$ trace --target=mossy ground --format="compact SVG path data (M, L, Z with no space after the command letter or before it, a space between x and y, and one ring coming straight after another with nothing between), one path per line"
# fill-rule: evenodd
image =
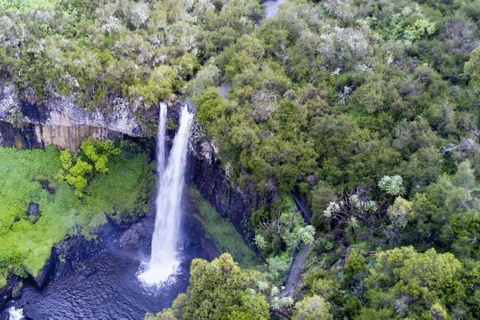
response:
M256 255L245 243L242 237L235 228L231 222L225 219L204 199L202 197L197 189L192 189L190 190L198 210L197 218L201 221L206 231L208 237L212 239L215 243L220 252L224 253L229 252L242 267L254 267L256 263Z
M139 154L126 159L121 157L112 160L108 174L97 175L90 183L83 198L79 199L74 194L73 190L66 182L56 180L55 177L61 167L59 152L55 147L49 147L44 150L17 150L13 148L0 148L0 287L5 285L8 272L13 270L20 275L26 275L25 271L35 276L43 266L50 254L52 247L63 239L66 235L78 232L88 234L106 221L106 214L115 219L128 219L133 215L144 212L145 199L148 195L149 177L150 166L145 155ZM30 202L38 203L42 215L37 221L25 216ZM51 193L43 187L41 182L46 180L55 191Z

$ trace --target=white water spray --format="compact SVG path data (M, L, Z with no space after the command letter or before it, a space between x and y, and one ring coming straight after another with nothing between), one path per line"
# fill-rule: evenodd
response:
M165 102L161 102L160 104L159 125L157 135L157 172L159 179L163 177L166 167L166 155L165 144L166 130L167 110L167 106Z
M23 309L17 309L13 306L9 308L9 320L23 320L24 318L24 316Z
M177 249L180 225L181 213L181 201L183 192L185 168L186 166L188 142L193 115L189 113L187 106L181 112L179 129L174 139L173 146L167 163L165 166L165 138L166 104L161 106L159 130L157 138L158 152L158 165L157 170L158 176L158 191L156 201L156 215L155 228L152 240L152 249L150 262L146 270L139 277L141 281L148 285L158 285L166 281L176 270L180 263L177 256Z

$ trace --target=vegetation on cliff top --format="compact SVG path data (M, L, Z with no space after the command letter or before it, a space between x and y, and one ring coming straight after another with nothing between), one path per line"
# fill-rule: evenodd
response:
M120 97L128 98L134 108L148 107L175 92L181 91L183 86L195 73L201 62L213 56L240 35L252 32L262 13L262 7L258 2L247 0L206 3L184 0L153 1L109 0L96 1L74 0L44 1L33 0L29 1L0 1L0 80L14 82L21 96L33 103L57 94L74 96L80 106L110 106L113 100Z

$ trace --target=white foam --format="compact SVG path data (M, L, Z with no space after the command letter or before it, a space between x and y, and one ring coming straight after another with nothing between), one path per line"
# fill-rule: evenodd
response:
M164 143L165 137L166 105L161 105L159 132L157 136L158 154L158 191L156 201L156 213L155 228L152 240L152 249L150 261L143 267L145 268L138 276L139 280L148 285L157 286L166 281L177 272L180 262L177 251L181 217L181 202L183 193L185 169L187 160L188 140L190 136L190 129L193 115L189 113L187 106L182 110L180 118L180 125L178 131L175 136L172 149L166 165L162 159L164 159L165 148Z
M13 306L9 308L9 320L21 320L25 319L24 316L23 309L21 308L17 309Z

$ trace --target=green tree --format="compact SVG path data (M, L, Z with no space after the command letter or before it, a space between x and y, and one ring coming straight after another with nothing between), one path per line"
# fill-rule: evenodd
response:
M453 308L455 304L463 299L463 288L461 283L462 269L461 263L450 253L439 254L433 248L421 254L410 247L403 247L377 253L375 267L370 270L370 274L365 280L368 290L366 295L371 305L379 309L388 306L401 317L407 315L420 317L427 309L437 310L439 305L444 307Z
M474 187L475 183L475 176L474 171L469 160L464 161L458 165L457 171L453 178L453 182L455 186L467 189L471 189Z
M401 197L397 197L392 205L388 209L388 214L390 219L392 223L395 228L404 228L408 222L414 219L414 212L412 209L412 202L408 201Z
M109 157L118 156L121 152L119 148L114 147L111 141L106 140L104 141L95 140L90 137L81 144L80 148L80 152L74 155L68 151L64 151L60 154L60 158L63 168L60 172L59 176L67 181L70 185L74 187L75 193L78 197L82 197L86 187L91 179L98 173L107 173L109 169L108 167Z
M304 298L304 299L296 303L294 308L295 308L292 319L295 320L333 320L333 316L329 311L331 305L321 297L317 295L313 296Z
M465 73L469 75L470 76L470 80L473 87L478 90L480 87L480 46L479 46L470 53L470 57L469 61L465 63Z
M190 283L186 293L181 295L175 300L171 309L166 310L154 317L150 317L146 319L172 319L174 315L176 319L223 320L223 319L262 320L270 319L269 306L264 296L260 293L256 293L254 289L258 281L265 278L262 274L256 271L241 269L233 260L230 254L224 254L211 262L199 259L194 259L191 264Z
M75 193L76 196L81 197L83 196L83 193L88 183L87 177L93 172L93 168L91 164L81 159L77 159L75 165L74 165L68 169L69 173L65 175L65 179L68 183L74 187Z

